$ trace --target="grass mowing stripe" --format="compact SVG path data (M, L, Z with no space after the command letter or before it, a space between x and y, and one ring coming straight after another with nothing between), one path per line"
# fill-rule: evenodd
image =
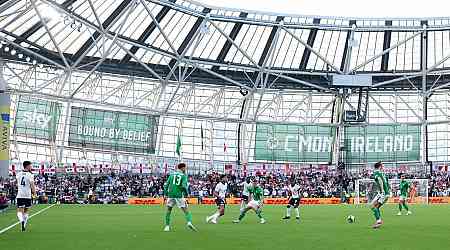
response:
M45 208L40 210L37 212L33 214L29 217L30 219L35 216L38 215L43 212L47 210L56 205L57 204L53 204ZM7 231L19 224L19 222L17 222L13 224L1 230L0 229L0 234L2 234Z
M14 229L8 231L0 236L0 249L17 250L39 250L60 249L62 245L65 250L78 250L82 249L107 250L140 249L145 248L179 250L255 250L290 250L295 249L326 250L404 250L447 249L449 244L448 232L450 231L450 217L447 216L450 205L411 205L412 216L397 216L398 205L387 205L382 207L382 217L385 223L380 230L370 228L375 219L369 207L349 205L310 205L301 206L300 211L302 220L299 224L293 218L287 221L282 219L286 212L286 206L264 206L263 215L267 220L267 224L261 225L256 215L251 211L239 225L231 223L240 213L240 207L231 205L226 208L225 215L219 219L218 224L205 224L205 218L217 211L215 206L190 206L194 225L200 230L196 234L186 228L185 216L181 210L175 208L172 215L171 232L163 232L164 225L165 209L161 206L103 205L58 205L56 209L42 216L34 217L26 234ZM348 215L354 215L357 222L349 224L346 219ZM14 222L10 221L1 228Z

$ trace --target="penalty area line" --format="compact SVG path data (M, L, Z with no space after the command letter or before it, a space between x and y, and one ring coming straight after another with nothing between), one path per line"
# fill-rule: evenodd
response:
M43 212L51 208L57 204L53 204L49 206L43 209L42 209L35 213L30 216L29 219L30 219L35 216L38 215ZM0 234L2 234L19 224L21 222L17 222L13 224L1 230L0 229Z

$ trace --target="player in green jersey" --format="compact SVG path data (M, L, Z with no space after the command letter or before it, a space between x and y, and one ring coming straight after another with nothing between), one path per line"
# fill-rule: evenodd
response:
M382 219L381 221L381 216L380 207L387 201L390 194L390 186L388 180L385 175L382 171L383 167L383 163L382 162L378 162L374 164L375 171L374 169L373 177L375 182L375 186L377 191L377 194L371 203L372 204L371 209L373 212L376 221L373 227L375 229L380 228L383 223Z
M246 213L250 210L254 210L260 221L261 224L267 223L266 222L262 215L263 200L264 192L262 188L259 183L255 180L253 180L253 185L249 186L247 190L251 197L250 201L244 209L242 209L240 215L238 219L233 221L233 223L238 223L245 217Z
M406 203L407 203L407 200L410 189L410 184L409 182L405 180L405 176L402 174L400 178L401 178L401 181L399 186L400 192L399 202L398 207L399 207L399 211L397 215L400 216L402 215L402 208L405 208L406 212L407 211L406 215L410 215L411 213L411 211L409 211L409 208Z
M174 206L177 205L184 212L187 223L187 227L193 231L197 231L192 222L192 214L188 210L188 206L185 198L188 194L188 184L186 172L186 163L179 163L177 167L178 170L170 174L166 181L164 185L164 198L166 199L167 211L165 217L165 226L164 231L170 231L170 227L171 213Z

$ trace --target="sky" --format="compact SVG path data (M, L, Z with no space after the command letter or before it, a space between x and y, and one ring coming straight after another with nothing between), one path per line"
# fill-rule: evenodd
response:
M450 17L450 13L449 9L450 5L450 0L357 0L195 0L207 4L214 6L236 8L241 9L290 14L306 15L325 16L364 17Z

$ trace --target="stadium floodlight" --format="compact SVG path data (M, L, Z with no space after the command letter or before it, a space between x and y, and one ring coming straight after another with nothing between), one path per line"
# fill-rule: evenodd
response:
M351 39L349 42L349 46L353 48L357 48L359 45L359 44L358 40L354 39Z
M209 27L207 23L208 22L203 22L200 27L200 33L203 34L208 34L209 32Z
M5 52L9 52L10 48L9 47L5 47L4 50Z
M17 51L14 49L13 50L12 49L10 53L12 53L10 54L14 56L15 55Z
M30 62L31 58L30 57L26 57L26 61L29 62Z
M21 53L19 53L18 56L19 59L22 59L23 58L23 54Z
M52 6L44 3L37 7L40 15L42 16L42 18L48 22L54 20L62 15Z
M210 14L208 13L205 18L203 22L201 23L200 28L200 33L203 34L209 34L209 27L208 22L210 18Z

